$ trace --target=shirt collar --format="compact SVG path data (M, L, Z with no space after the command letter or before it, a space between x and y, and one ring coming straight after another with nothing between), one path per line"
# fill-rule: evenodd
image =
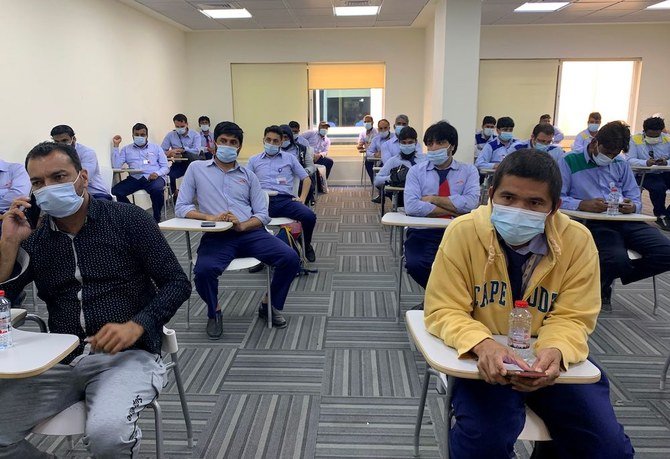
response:
M530 253L543 256L547 256L548 248L545 234L541 233L530 240L528 244L520 248L516 249L513 248L503 241L511 250L513 250L520 255L526 255Z
M94 221L98 219L101 215L103 205L89 194L89 202L88 206L87 213L84 225L88 223L89 220ZM59 232L63 232L58 228L52 216L48 216L48 221L49 227L52 231ZM70 234L64 232L64 234Z
M456 170L460 169L461 166L459 162L452 158L452 161L450 165L445 169L443 170L447 170L451 169ZM427 163L426 170L431 170L436 169L435 165L432 161L428 160L426 161Z
M271 159L283 155L284 152L281 151L281 148L280 150L277 154L273 155L268 155L264 150L261 154L261 157L267 158Z
M229 173L234 171L240 169L240 165L238 161L235 162L235 166L230 170L228 171L224 171L216 164L214 159L209 159L211 160L207 160L207 164L206 167L210 167L213 166L225 173Z

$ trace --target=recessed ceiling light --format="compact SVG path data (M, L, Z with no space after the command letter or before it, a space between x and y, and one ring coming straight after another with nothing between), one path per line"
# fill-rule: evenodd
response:
M651 10L657 10L670 9L670 0L666 0L659 3L648 6L646 9Z
M251 18L252 16L246 8L242 8L240 9L213 9L199 10L204 14L209 17L215 19L228 19Z
M558 10L568 5L571 2L550 2L534 3L528 2L520 6L515 9L514 12L523 13L553 12Z
M372 16L377 14L379 10L380 6L349 6L345 7L334 7L334 11L336 16Z

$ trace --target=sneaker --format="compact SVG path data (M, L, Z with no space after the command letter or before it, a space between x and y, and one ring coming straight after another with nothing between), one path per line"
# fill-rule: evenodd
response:
M611 312L612 310L611 299L612 287L610 286L601 290L601 310L607 312Z
M207 323L206 330L208 336L210 340L219 340L222 336L223 332L222 321L222 316L221 311L217 311L214 318L209 318Z
M305 250L305 255L306 259L310 262L315 262L316 259L315 252L312 245L308 244Z
M376 204L380 204L381 202L381 195L377 195L375 198L371 199L371 202Z
M422 302L416 305L409 309L412 310L424 310L424 303Z
M287 327L287 322L285 318L281 314L278 310L273 307L272 310L272 324L274 328L282 329ZM268 308L268 303L262 303L258 310L258 314L261 319L267 320Z
M657 224L661 230L666 231L670 231L670 223L667 216L658 216L656 222Z

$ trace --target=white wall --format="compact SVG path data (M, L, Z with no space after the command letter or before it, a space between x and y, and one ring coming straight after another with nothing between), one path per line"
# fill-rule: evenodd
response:
M273 30L198 32L187 34L187 61L190 71L186 104L190 117L207 113L214 123L233 119L230 63L269 63L386 62L385 116L393 119L398 112L408 114L412 125L419 128L423 127L424 79L424 29L399 28L391 29L374 29ZM262 133L246 133L250 135L262 135Z
M667 84L670 73L670 56L664 49L665 44L670 43L670 24L660 24L580 25L509 26L483 26L481 33L481 59L494 59L578 58L595 59L642 58L642 65L637 114L634 128L639 131L645 118L657 112L662 112L666 118L670 120L670 92Z
M5 160L23 162L29 149L40 141L49 140L50 129L57 124L67 124L73 127L79 141L96 149L100 163L109 164L111 136L118 133L124 137L124 143L131 139L131 126L138 121L148 124L152 140L160 142L172 125L172 115L182 110L185 90L185 34L181 30L115 1L105 0L2 0L2 12L6 19L0 29L0 40L3 44L0 101L0 106L6 115L2 120L5 136L0 155Z

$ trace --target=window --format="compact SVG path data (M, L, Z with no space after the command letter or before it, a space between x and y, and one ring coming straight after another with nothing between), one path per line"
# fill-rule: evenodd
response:
M627 61L562 61L558 98L557 122L559 128L567 136L575 136L586 128L589 113L596 111L601 113L603 123L616 120L622 120L632 125L634 121L635 99L637 92L637 73L638 61L631 60Z
M312 116L311 125L316 127L320 121L327 121L330 125L329 136L348 137L358 134L363 126L363 116L370 114L376 121L381 117L382 109L382 98L383 90L379 87L369 89L315 89L311 91L311 112Z

